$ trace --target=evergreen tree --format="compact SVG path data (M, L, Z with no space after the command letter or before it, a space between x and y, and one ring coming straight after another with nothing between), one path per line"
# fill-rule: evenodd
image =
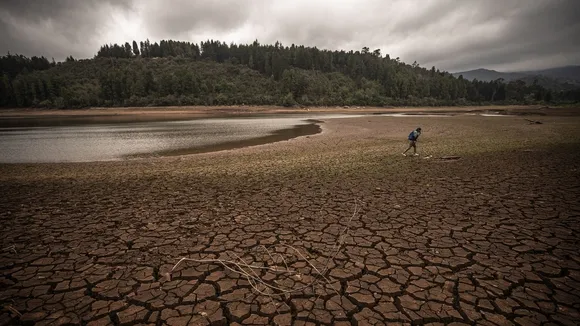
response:
M140 55L140 51L136 41L134 39L132 46L133 53L135 56L139 56Z
M433 105L505 103L523 103L573 101L579 97L579 92L572 89L549 93L540 83L512 82L507 84L501 80L489 82L469 81L438 70L434 67L425 70L416 63L408 64L381 54L378 48L371 53L367 46L360 51L331 51L295 45L285 46L278 42L272 45L260 44L257 40L250 44L228 44L214 40L207 40L199 44L169 40L152 43L147 39L138 43L106 44L100 47L95 58L77 62L71 55L65 60L71 64L52 64L43 57L27 58L23 56L9 54L0 58L2 80L0 84L1 106L25 106L43 102L42 106L75 107L90 105L160 105L255 104L354 105ZM157 60L134 60L138 56Z
M2 77L2 81L0 84L0 105L5 106L15 105L14 104L13 97L14 97L11 83L9 77L7 73L4 73Z

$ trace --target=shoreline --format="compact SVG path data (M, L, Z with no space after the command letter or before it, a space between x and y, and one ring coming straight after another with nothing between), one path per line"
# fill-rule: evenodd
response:
M571 109L560 111L556 108L532 106L527 107L517 106L487 106L485 107L463 107L417 108L402 107L396 108L318 108L310 110L269 107L178 107L154 108L94 108L82 110L49 110L23 109L8 111L0 111L0 128L41 127L66 126L77 124L85 125L115 123L130 123L203 119L220 117L225 118L237 118L270 115L279 117L290 114L298 114L303 115L308 124L301 124L286 128L276 130L269 134L258 137L209 145L205 145L188 148L156 151L140 154L123 155L112 161L122 161L145 160L153 158L187 156L205 153L214 153L276 143L322 133L322 122L307 115L325 114L364 115L368 117L376 117L386 114L401 114L409 118L425 114L435 117L439 115L464 116L489 114L503 116L563 116L578 115L578 109ZM111 160L97 160L81 161L45 162L49 164L100 162L107 162ZM7 162L1 164L28 164L24 162ZM34 162L29 164L41 164L44 162Z
M143 160L166 157L176 157L207 153L212 153L245 148L281 142L322 133L322 129L321 125L325 121L304 117L303 121L307 123L291 125L270 131L269 133L239 140L231 140L212 144L200 145L184 148L159 150L136 154L126 154L113 158L99 158L83 160L76 160L44 161L41 157L34 161L13 161L0 162L0 164L51 164L84 163L113 162ZM74 121L65 117L64 121L60 119L48 116L48 121L43 121L39 124L30 125L31 120L27 122L12 121L16 123L7 127L7 129L16 128L22 128L55 127L55 121L57 127L74 125L74 122L78 122L83 121L85 126L87 125L108 122L113 122L121 124L125 123L148 122L156 122L160 121L154 117L151 119L140 119L136 122L133 118L128 121L104 121L99 117L91 119L73 119ZM6 126L0 117L0 130ZM28 119L37 121L39 119L33 118ZM181 119L168 119L173 121Z
M309 124L300 125L296 125L290 128L279 129L274 131L272 134L264 136L236 141L227 142L182 149L161 151L143 154L125 156L120 160L127 160L148 159L154 157L175 157L184 156L207 153L214 153L262 145L271 144L294 139L306 136L310 136L322 133L322 128L320 125L324 121L309 121Z
M469 106L455 107L451 106L439 107L366 107L349 106L292 108L275 106L181 106L155 107L112 107L108 108L94 107L83 109L64 109L54 110L50 109L22 108L0 109L0 119L47 117L114 117L122 119L128 116L162 116L166 118L201 118L217 116L237 116L263 114L321 113L434 113L446 113L487 112L491 111L504 112L512 114L537 114L544 115L577 113L579 109L571 107L554 107L535 105L515 105L511 106Z

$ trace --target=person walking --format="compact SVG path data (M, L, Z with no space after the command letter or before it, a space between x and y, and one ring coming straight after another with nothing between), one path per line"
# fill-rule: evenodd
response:
M403 156L407 156L406 152L407 153L412 147L414 150L414 156L418 156L419 154L417 153L416 144L418 139L421 134L421 129L422 128L418 127L410 133L408 137L409 143L409 147L403 152Z

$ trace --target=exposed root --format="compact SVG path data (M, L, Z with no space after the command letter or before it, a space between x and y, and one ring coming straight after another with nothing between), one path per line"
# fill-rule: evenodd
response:
M5 308L3 309L7 310L15 315L15 316L22 317L22 313L20 312L15 308L10 305L8 305L3 307Z
M17 253L15 245L12 245L8 247L2 249L2 251L11 251L15 253L16 255Z
M271 250L262 245L252 250L264 250L270 260L261 265L246 262L241 256L233 252L228 252L227 255L233 256L232 259L214 259L212 258L200 259L189 258L183 257L176 263L168 274L168 279L171 279L171 275L179 265L186 261L204 264L220 264L227 270L242 276L246 279L254 291L259 294L269 297L278 311L277 305L274 301L274 297L281 298L285 295L301 292L308 288L312 288L313 292L316 284L322 280L339 296L339 290L334 288L327 276L330 270L329 266L340 252L349 234L350 228L350 224L359 211L359 202L355 200L355 206L354 211L348 220L344 228L339 234L336 242L331 251L331 255L322 269L316 267L298 248L285 244L278 245L289 250L297 261L304 261L311 269L314 273L313 279L306 284L302 284L293 287L280 285L280 280L275 280L269 284L260 274L264 272L272 272L289 278L292 277L299 279L309 273L301 273L297 270L289 268L287 261L282 254L278 253L272 254ZM292 280L292 284L297 283Z

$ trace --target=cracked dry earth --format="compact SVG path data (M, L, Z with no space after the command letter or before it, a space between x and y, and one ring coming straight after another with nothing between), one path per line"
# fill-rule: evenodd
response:
M0 209L2 248L0 255L0 324L173 325L331 325L420 325L574 325L580 322L580 232L578 118L546 118L542 126L529 126L513 118L439 118L420 121L425 132L421 150L462 157L453 161L401 157L401 135L417 122L412 118L390 119L376 117L327 121L322 134L258 147L186 157L101 163L0 166ZM181 257L196 259L222 259L278 269L252 269L262 282L278 287L274 291L217 263L186 261L171 270Z

